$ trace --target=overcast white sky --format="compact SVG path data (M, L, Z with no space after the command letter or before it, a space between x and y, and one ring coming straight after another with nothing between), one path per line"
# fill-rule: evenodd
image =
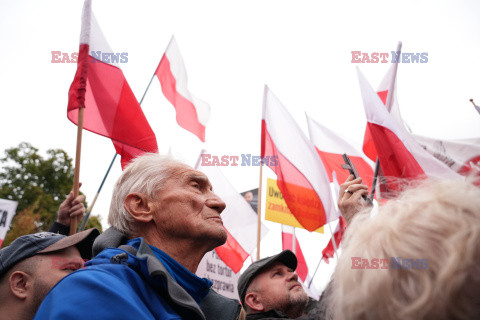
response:
M389 52L395 49L398 41L403 41L403 52L428 53L428 64L401 64L398 68L398 99L403 117L415 133L438 138L464 138L480 136L480 118L468 100L473 97L480 104L480 36L480 1L290 1L278 0L214 1L157 1L93 0L93 10L113 52L128 52L128 63L120 65L134 93L140 99L173 33L186 63L190 92L211 105L212 116L208 125L205 148L214 155L260 154L260 126L263 86L267 83L302 127L306 128L304 111L317 121L359 142L364 138L365 118L355 69L358 65L375 89L391 64L351 64L351 51L374 52ZM51 63L53 51L78 52L82 1L0 0L0 101L1 108L0 151L27 141L44 152L50 148L63 148L74 158L75 150L76 128L66 117L67 93L76 69L73 63ZM142 107L156 135L160 151L167 152L170 147L193 165L203 145L197 138L176 125L174 110L163 95L155 78ZM110 140L84 131L81 170L82 190L91 202L115 150ZM222 170L237 190L242 191L258 187L258 167L227 167ZM299 233L300 241L318 244L305 249L309 257L310 269L314 268L329 237ZM93 213L106 217L113 184L121 172L118 161L109 177ZM262 256L280 250L278 233L272 232ZM314 283L321 288L328 278L326 268L323 277Z

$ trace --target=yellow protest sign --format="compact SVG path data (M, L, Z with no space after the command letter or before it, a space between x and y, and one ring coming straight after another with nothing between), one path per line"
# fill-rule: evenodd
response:
M277 185L277 181L273 179L267 178L266 204L265 211L265 219L270 221L279 223L299 228L303 228L301 224L300 224L295 217L290 211L282 195L280 190ZM323 226L313 231L315 232L324 233Z

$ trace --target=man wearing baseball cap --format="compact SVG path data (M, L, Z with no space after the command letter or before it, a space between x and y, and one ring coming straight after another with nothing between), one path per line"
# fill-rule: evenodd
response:
M0 320L33 319L37 309L46 295L62 278L76 270L83 267L85 259L91 259L93 241L99 234L98 229L91 229L69 236L48 232L43 232L21 236L14 241L8 246L0 250Z
M316 306L307 306L309 303L309 299L298 279L298 277L295 271L297 267L297 259L293 252L289 250L284 250L279 254L259 260L250 265L240 277L238 281L238 291L243 307L247 313L246 320L269 319L318 319L319 311Z

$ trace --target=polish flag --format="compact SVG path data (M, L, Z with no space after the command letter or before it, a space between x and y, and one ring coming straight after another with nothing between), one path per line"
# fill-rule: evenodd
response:
M285 108L269 88L265 85L264 95L262 125L261 157L278 157L278 161L268 161L267 165L277 174L277 184L291 212L305 229L313 231L327 223L338 218L338 214L333 205L328 176L320 158L313 145L308 139Z
M339 216L339 221L332 237L329 241L327 245L322 251L322 259L327 263L329 263L329 259L334 257L335 249L336 246L337 251L341 242L347 226L347 224L345 220L342 216ZM334 244L332 238L333 238L335 242L335 246Z
M215 249L218 255L235 273L239 272L248 256L256 249L257 241L257 215L249 204L242 195L237 192L221 172L219 168L215 166L203 166L199 165L198 169L207 175L213 187L213 191L227 204L226 208L221 215L228 237L225 244ZM268 228L262 224L261 239L267 234Z
M330 182L333 182L333 172L335 172L340 182L347 181L346 180L350 174L348 170L343 169L341 166L344 162L342 155L347 154L357 170L365 185L371 186L374 174L372 168L374 163L364 155L360 148L356 148L354 143L350 141L346 138L320 124L306 115L309 131L310 139L313 143L325 167L329 176Z
M69 98L67 112L67 118L78 125L78 110L84 107L84 114L83 127L88 130L100 135L111 138L117 152L120 156L123 169L131 160L145 152L157 152L158 148L155 136L124 76L119 66L120 54L112 52L99 26L91 9L91 0L85 0L82 16L82 24L77 71L69 90Z
M367 126L371 133L375 148L377 150L381 168L385 177L389 177L412 180L427 177L438 179L450 178L451 179L459 178L460 176L443 163L438 160L420 146L404 127L396 122L383 104L380 98L371 87L359 69L357 69L363 101L367 119ZM389 188L394 191L399 191L401 186L398 181L390 181Z
M188 81L185 66L177 44L173 35L169 44L159 64L155 73L159 80L164 94L176 110L176 115L177 123L183 128L194 134L203 142L205 142L205 128L210 116L210 108L207 103L196 98L190 93L187 87Z
M282 225L282 250L290 250L295 253L298 262L296 272L301 280L305 283L308 275L308 267L302 251L297 237L295 237L295 251L293 247L293 242L294 228L289 226Z
M399 125L403 126L403 123L398 103L396 91L396 76L397 68L398 64L396 63L391 66L377 89L377 93L382 102L390 113L392 114L394 120ZM367 126L365 133L363 147L364 152L371 160L376 161L377 157L377 154L371 134Z

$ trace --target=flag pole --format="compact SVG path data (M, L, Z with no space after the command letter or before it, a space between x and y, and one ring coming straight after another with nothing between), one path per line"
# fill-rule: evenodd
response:
M330 223L328 223L329 229L331 233L332 242L334 249L335 254L338 260L337 244L336 246L335 236L332 230ZM340 221L339 222L340 224Z
M296 255L296 229L297 228L293 227L292 245L292 250L295 255Z
M394 65L394 71L393 80L390 84L388 91L386 103L386 107L389 113L391 111L394 93L394 91L398 66L398 60L400 59L397 59ZM372 183L370 197L371 201L375 200L374 199L375 192L378 175L380 165L378 155L376 161L375 165L374 176ZM400 40L397 45L396 53L397 52L399 56L401 53L402 46L402 42Z
M315 276L320 265L323 259L323 258L322 256L318 264L317 265L317 266L314 273L311 278L308 286L309 289L311 285Z
M74 173L73 190L74 195L74 199L78 197L79 193L79 184L80 166L81 150L82 134L83 128L84 110L84 106L81 106L78 111L77 135L76 149L76 153ZM70 219L70 235L76 234L77 228L77 218L75 217L72 219Z
M473 105L477 112L480 114L480 107L475 104L473 100L474 99L470 99L470 103L471 101Z
M100 185L94 198L92 202L88 208L85 216L79 228L79 231L83 231L85 228L90 216L91 212L102 189L107 177L108 176L110 171L117 156L117 152L115 154Z
M258 220L257 221L257 250L256 258L257 262L260 258L260 248L261 228L261 206L262 192L263 164L263 158L261 161L259 179L258 199L257 216Z

